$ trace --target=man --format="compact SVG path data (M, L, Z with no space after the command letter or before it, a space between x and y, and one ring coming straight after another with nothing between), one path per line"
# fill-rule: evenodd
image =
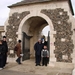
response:
M40 38L37 43L36 42L34 46L35 54L35 62L37 67L37 65L42 66L40 65L41 59L41 52L43 48L43 44Z
M18 58L16 60L17 63L20 64L21 64L21 54L20 56L21 52L21 40L18 40L18 42L16 46L16 53Z
M5 52L5 48L2 44L2 40L0 40L0 70L2 70L3 69L5 64L3 63L5 63L4 60Z
M3 36L3 40L2 44L5 48L5 53L4 60L4 64L8 64L7 63L7 58L8 50L8 46L6 40L6 36ZM4 65L4 66L5 66L6 65Z

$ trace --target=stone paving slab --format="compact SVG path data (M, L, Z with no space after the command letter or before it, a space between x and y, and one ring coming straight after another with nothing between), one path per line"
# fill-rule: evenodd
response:
M34 74L21 72L8 70L1 70L0 73L0 75L41 75L39 74ZM65 73L59 73L55 72L51 72L46 75L71 75L73 74Z
M0 73L0 75L39 75L37 74L33 74L21 72L14 71L6 70L1 70Z
M73 74L67 73L61 73L55 72L51 72L46 75L71 75Z
M6 66L4 70L8 70L9 71L9 73L13 71L14 72L14 75L17 75L18 72L19 74L21 73L22 75L24 74L25 75L27 74L28 75L29 74L29 75L72 75L72 71L73 69L69 67L67 65L66 66L64 65L62 63L59 65L59 67L57 66L55 67L51 65L46 67L46 66L35 66L35 61L34 60L26 60L26 61L22 62L22 64L20 65L15 62L15 59L14 62L12 62L13 61L13 59L12 60L10 59L10 62L8 61L8 64ZM0 75L3 75L3 74L0 74ZM14 72L15 70L16 72ZM11 75L10 73L9 75ZM60 66L62 66L60 67ZM22 74L22 73L24 73ZM65 67L64 67L65 66ZM20 72L20 73L19 72ZM16 74L15 73L16 73ZM5 75L5 74L4 74Z

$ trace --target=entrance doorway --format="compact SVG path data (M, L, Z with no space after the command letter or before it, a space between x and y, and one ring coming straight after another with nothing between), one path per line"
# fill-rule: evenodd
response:
M37 39L41 38L41 33L44 27L46 27L48 24L45 19L44 19L40 17L36 16L37 17L32 17L26 20L24 24L23 25L22 30L23 34L22 32L23 37L22 41L23 40L22 46L23 46L22 52L23 51L24 56L23 57L23 61L28 59L36 57L33 55L35 55L34 46L34 44L39 40ZM51 41L49 41L50 37L46 37L48 38L48 48L50 46L49 42ZM32 37L33 38L30 37L31 35Z

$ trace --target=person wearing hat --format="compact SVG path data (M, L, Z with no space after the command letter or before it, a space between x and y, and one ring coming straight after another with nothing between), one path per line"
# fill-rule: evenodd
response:
M35 54L35 62L37 67L38 65L41 66L40 64L41 60L41 52L43 48L43 44L40 38L38 41L39 42L36 42L34 46Z
M4 61L4 67L6 63L7 65L7 57L8 51L8 47L6 39L6 36L3 36L3 40L2 43L5 48L5 52Z

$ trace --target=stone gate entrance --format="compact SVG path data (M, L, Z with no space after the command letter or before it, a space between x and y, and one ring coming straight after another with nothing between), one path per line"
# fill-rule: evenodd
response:
M9 5L10 11L9 17L5 24L6 34L9 47L9 51L13 50L14 47L17 42L18 39L21 39L23 42L22 32L26 33L28 36L32 36L32 39L31 37L29 42L30 46L30 58L34 57L34 49L33 47L35 43L38 39L40 37L40 33L43 28L48 25L50 26L50 62L67 62L72 63L72 58L74 46L72 37L73 35L73 26L74 26L72 22L73 19L71 14L68 2L68 0L60 0L62 1L56 0L52 1L46 0L48 1L41 0L43 1L36 1L38 0L34 1L34 0L33 1L23 0L23 1L16 4L14 4L10 6Z
M23 23L21 33L23 32L27 34L25 35L31 36L30 41L30 58L34 58L35 53L34 52L34 44L39 40L37 39L41 38L41 32L44 27L48 25L47 21L43 18L38 16L33 16L35 17L31 16L27 19L23 21L25 22ZM22 36L21 38L23 38ZM20 28L21 28L21 27L20 26ZM19 31L20 31L20 30L19 29Z

